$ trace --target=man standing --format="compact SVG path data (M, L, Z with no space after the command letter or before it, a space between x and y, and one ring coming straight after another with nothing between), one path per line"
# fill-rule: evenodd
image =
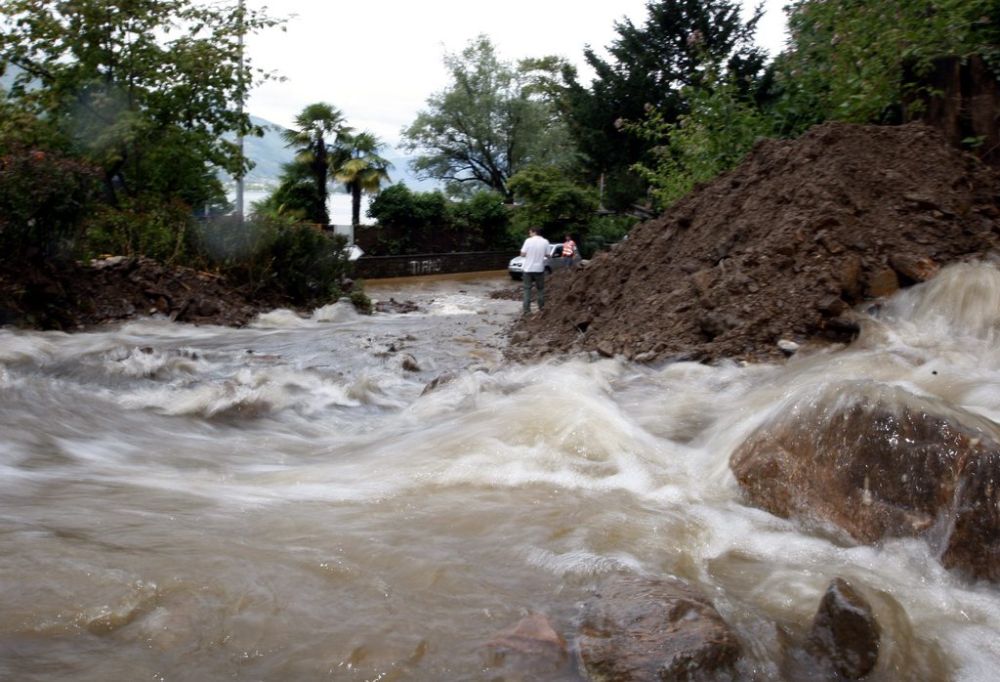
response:
M529 230L529 236L523 244L520 254L524 258L523 271L523 284L524 288L523 305L524 315L530 312L531 291L532 283L537 288L537 306L540 311L544 305L544 297L545 259L549 245L548 240L538 234L538 229L532 226Z

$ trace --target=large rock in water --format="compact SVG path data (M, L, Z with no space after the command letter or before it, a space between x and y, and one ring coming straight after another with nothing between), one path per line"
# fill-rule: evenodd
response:
M988 420L909 393L899 388L858 383L830 386L822 395L801 399L758 428L736 449L729 463L749 502L777 515L834 523L860 542L874 543L885 537L919 536L927 540L946 567L959 569L977 578L1000 580L1000 428Z
M742 653L736 637L706 597L684 583L671 579L650 579L617 574L607 580L595 597L586 604L579 645L582 660L592 679L604 682L628 682L718 679L718 675L731 669Z

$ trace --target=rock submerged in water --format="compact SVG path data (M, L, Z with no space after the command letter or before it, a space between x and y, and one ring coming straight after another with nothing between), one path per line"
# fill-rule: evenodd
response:
M485 646L487 668L502 668L505 672L516 676L520 674L533 676L523 679L537 679L537 676L549 676L565 672L570 662L566 641L554 628L547 617L540 613L533 613L520 620L516 625L497 633Z
M861 679L871 673L877 664L880 644L880 627L867 600L856 590L840 577L832 581L822 599L814 619L809 636L809 646L815 656L839 676L849 679Z
M707 598L683 582L673 579L655 579L615 574L602 585L597 595L586 603L579 642L580 655L590 679L611 682L632 682L676 680L711 680L730 671L741 656L741 648L734 634Z
M886 537L923 537L945 565L979 579L1000 580L1000 430L992 422L892 387L874 387L860 382L827 387L822 395L803 398L754 431L734 452L729 463L749 503L781 516L835 524L859 542L874 543Z

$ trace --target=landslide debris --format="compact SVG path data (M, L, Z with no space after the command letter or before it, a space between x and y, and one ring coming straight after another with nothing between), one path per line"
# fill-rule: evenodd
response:
M571 271L555 274L546 286L546 309L521 319L513 326L508 355L515 360L529 360L556 353L590 351L648 362L676 359L711 361L722 359L766 360L782 356L778 342L848 341L857 330L854 309L931 276L943 265L960 260L993 258L1000 240L1000 175L971 155L949 146L937 131L920 123L888 128L826 122L794 140L761 140L739 167L698 188L658 218L635 227L626 240Z
M112 257L91 265L69 264L48 267L8 268L0 273L0 324L32 328L77 331L106 323L123 321L139 316L157 315L173 320L190 323L242 326L251 321L259 311L277 307L274 300L256 300L233 288L221 276L188 268L166 266L148 258Z

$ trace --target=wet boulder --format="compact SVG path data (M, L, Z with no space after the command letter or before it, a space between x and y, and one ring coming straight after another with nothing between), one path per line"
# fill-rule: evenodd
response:
M880 641L880 628L869 603L862 595L843 579L837 578L832 581L822 599L814 619L809 636L810 651L827 667L838 676L848 679L861 679L873 671L878 660Z
M734 634L707 598L685 583L672 579L653 579L624 575L614 575L607 579L595 596L585 604L579 646L581 658L591 679L616 682L717 679L718 675L730 671L741 655L740 646Z
M798 518L822 524L834 523L859 542L874 543L886 537L924 537L946 568L955 568L977 578L1000 580L1000 429L991 421L894 387L854 382L827 387L820 395L808 395L786 406L774 417L757 428L734 452L729 464L748 502L780 516Z

